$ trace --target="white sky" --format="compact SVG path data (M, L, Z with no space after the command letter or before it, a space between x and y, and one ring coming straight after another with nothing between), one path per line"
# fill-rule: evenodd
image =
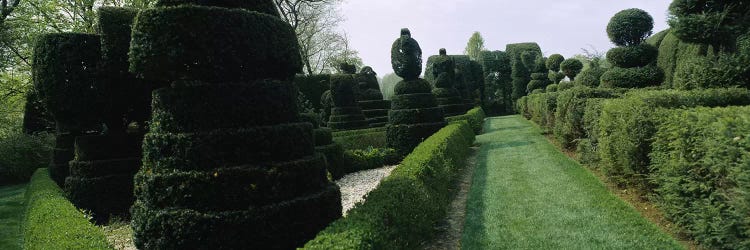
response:
M602 53L613 47L606 35L606 27L609 20L615 13L628 8L640 8L651 14L654 19L654 33L667 28L668 7L672 0L345 0L340 9L340 13L346 19L339 27L348 33L351 46L358 51L365 65L372 66L380 77L393 71L390 64L390 46L398 36L401 28L409 28L413 37L418 41L423 51L423 62L431 55L438 54L439 48L446 48L449 54L462 54L470 36L475 31L479 31L485 40L485 47L489 50L504 50L507 43L530 42L537 42L546 56L557 53L561 54L567 58L573 55L582 53L581 47L591 50L591 46Z

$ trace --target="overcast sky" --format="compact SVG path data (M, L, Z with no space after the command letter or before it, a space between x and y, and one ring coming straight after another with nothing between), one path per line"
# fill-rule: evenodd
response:
M339 8L345 19L340 28L348 33L351 46L359 52L364 64L372 66L380 77L393 71L390 64L390 47L399 34L401 28L409 28L413 37L418 41L423 51L423 62L431 55L438 54L439 48L446 48L449 54L462 54L470 36L475 31L479 31L485 40L485 47L489 50L504 50L507 43L530 42L537 42L546 56L557 53L561 54L567 58L573 55L582 53L581 47L591 50L591 46L602 53L613 47L606 34L606 27L609 20L618 11L630 8L640 8L651 14L654 19L654 33L667 28L666 17L671 0L374 0L348 0Z

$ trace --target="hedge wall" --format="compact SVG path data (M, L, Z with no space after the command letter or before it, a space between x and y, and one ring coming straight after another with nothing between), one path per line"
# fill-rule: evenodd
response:
M457 123L461 121L465 121L469 124L476 135L481 135L484 124L484 120L486 117L484 110L480 107L475 107L467 112L466 114L455 116L450 117L446 117L446 121L450 124Z
M308 249L405 249L420 248L420 243L433 237L437 225L444 217L452 196L455 191L453 187L456 177L469 153L469 148L474 140L474 134L467 123L448 125L424 141L410 154L402 162L377 188L369 193L366 201L357 205L349 211L347 216L334 222L304 246Z
M747 195L750 191L750 174L747 167L750 163L750 107L746 107L681 109L661 112L653 141L651 173L651 178L656 186L656 199L659 206L669 220L680 226L684 231L708 249L750 249L750 216L750 200Z
M525 101L528 118L541 127L544 132L551 132L554 128L556 120L555 114L557 106L557 99L561 91L556 92L546 93L540 93L528 95Z
M188 5L217 6L227 8L240 8L263 13L279 17L279 14L276 7L272 1L268 0L257 0L253 1L239 0L156 0L154 5L158 7L167 6Z
M296 86L310 101L316 110L320 110L324 108L323 107L321 102L321 98L324 92L330 89L330 75L326 74L319 75L296 75L294 81Z
M578 86L568 90L560 92L556 101L554 132L555 137L562 146L569 149L575 148L579 139L585 138L585 133L583 125L583 120L586 102L588 98L617 98L625 91L621 89L605 89L601 88L597 89L583 86Z
M677 65L688 59L699 55L703 52L704 53L708 50L707 46L687 43L680 41L671 31L667 33L659 46L659 53L657 59L657 64L664 72L664 78L663 85L670 88L672 85L674 75Z
M662 42L667 35L670 31L670 29L666 29L652 35L644 41L647 43L657 48L659 48Z
M650 188L646 178L649 173L648 167L650 163L648 155L651 151L651 144L656 129L655 124L658 115L655 111L660 108L671 108L704 106L713 107L750 104L750 92L746 89L731 88L727 89L713 89L686 91L668 90L641 90L628 92L623 99L614 99L604 103L599 123L599 147L603 172L617 183L631 185L643 188Z
M66 199L62 191L50 177L46 168L39 168L32 177L25 196L26 211L24 216L23 227L24 249L111 249L102 229L88 222L87 216L82 213Z
M530 80L530 70L525 67L521 59L521 54L526 51L534 51L541 55L542 52L538 44L533 42L531 43L519 43L506 45L506 52L510 57L512 69L512 93L511 97L514 102L521 97L526 95L526 87Z

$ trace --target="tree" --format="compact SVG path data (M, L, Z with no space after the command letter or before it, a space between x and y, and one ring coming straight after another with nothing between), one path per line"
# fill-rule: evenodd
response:
M640 9L632 8L617 12L610 20L607 26L607 33L609 38L615 45L622 46L627 46L641 44L648 37L652 34L653 24L653 19L649 13Z
M478 61L480 59L481 53L485 49L484 44L484 40L479 32L474 32L470 38L465 49L464 53L469 56L472 60Z
M750 3L746 1L706 1L684 0L674 0L669 6L670 17L668 21L673 33L680 39L687 42L712 45L714 50L719 51L725 50L732 52L735 50L735 43L738 37L747 32L750 27Z
M346 34L336 29L343 18L338 12L336 6L344 0L273 0L277 7L282 19L288 23L294 28L297 35L300 47L300 53L304 66L303 72L309 75L334 72L340 62L345 61L354 64L361 64L361 60L358 56L356 51L351 48Z

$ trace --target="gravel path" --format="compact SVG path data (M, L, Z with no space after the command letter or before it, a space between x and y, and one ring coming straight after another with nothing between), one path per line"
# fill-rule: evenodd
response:
M336 181L336 183L340 188L342 199L343 214L345 217L347 213L356 203L364 200L364 196L372 190L376 188L382 179L390 175L391 171L398 166L385 166L380 168L361 171L349 174Z

